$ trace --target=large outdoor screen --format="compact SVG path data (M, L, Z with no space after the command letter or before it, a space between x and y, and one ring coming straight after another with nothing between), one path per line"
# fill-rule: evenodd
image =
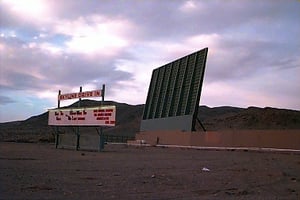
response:
M141 131L156 130L171 130L178 129L187 131L194 130L195 122L197 116L203 80L208 50L208 47L199 51L193 53L153 70L151 81L149 88L141 125Z

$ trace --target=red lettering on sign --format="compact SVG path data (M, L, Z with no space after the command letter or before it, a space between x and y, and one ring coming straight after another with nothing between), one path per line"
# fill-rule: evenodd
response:
M105 109L97 109L99 110L95 110L95 112L105 112Z
M116 123L115 118L115 112L116 110L114 106L97 106L99 107L89 108L74 108L64 109L66 108L49 110L49 122L48 120L49 125L68 126L68 125L77 126L91 126L95 125L106 126L115 126ZM87 96L87 95L91 95L91 91L87 93L80 94ZM70 97L72 95L65 95L66 97Z
M99 90L95 91L95 96L101 96L101 92L102 91Z
M76 98L93 97L97 97L101 96L101 90L93 90L95 91L90 91L84 92L74 93L62 94L58 95L58 99L61 100L66 100Z
M109 120L109 117L98 117L95 119L100 120Z

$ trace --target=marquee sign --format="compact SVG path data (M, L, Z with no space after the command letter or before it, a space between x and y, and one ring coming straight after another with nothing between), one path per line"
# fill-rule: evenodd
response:
M59 94L58 96L58 100L66 100L78 98L96 97L98 97L102 96L102 91L100 90L95 90L91 91L87 91L85 92L73 93Z
M58 109L53 109L49 110L49 112L48 125L63 126L115 126L116 121L116 106L100 106L98 107L80 108Z

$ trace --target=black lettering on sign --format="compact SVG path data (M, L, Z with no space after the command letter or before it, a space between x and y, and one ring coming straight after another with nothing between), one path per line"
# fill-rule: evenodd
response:
M78 115L82 115L82 111L77 111L76 114Z

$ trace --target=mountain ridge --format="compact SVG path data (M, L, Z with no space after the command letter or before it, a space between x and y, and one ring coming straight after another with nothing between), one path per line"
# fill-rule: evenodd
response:
M223 130L242 130L267 129L271 130L294 129L300 129L300 111L287 109L281 109L268 107L262 108L251 106L247 108L241 108L229 106L210 107L201 105L198 110L198 117L204 126L208 131ZM104 105L116 105L117 110L115 127L107 127L103 128L104 134L131 136L135 136L139 131L141 118L143 113L144 104L133 105L111 101L103 101L87 100L89 99L80 101L80 107L90 107ZM48 111L41 114L30 117L22 121L17 121L0 123L0 141L10 141L26 137L32 140L39 138L54 138L54 127L48 126ZM81 133L95 133L95 127L80 127ZM77 108L79 101L78 101L70 105L62 107L60 108ZM61 130L67 132L72 131L72 128L61 128ZM202 127L196 127L199 131Z

